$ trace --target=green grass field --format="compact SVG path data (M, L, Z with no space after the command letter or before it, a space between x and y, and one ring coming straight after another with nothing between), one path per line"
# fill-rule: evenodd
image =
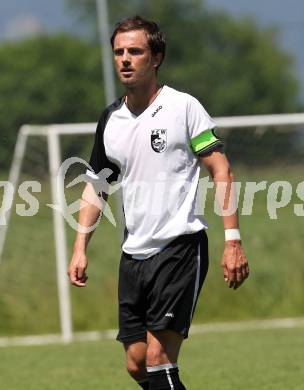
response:
M202 335L193 335L184 343L179 363L182 379L188 390L233 390L237 389L256 390L302 390L304 374L304 329L297 329L248 331L217 333L210 333ZM1 360L0 369L1 389L10 390L70 390L94 390L98 389L117 390L134 390L139 388L128 376L124 368L124 355L121 345L114 341L104 341L100 342L89 342L63 346L10 347L0 349Z

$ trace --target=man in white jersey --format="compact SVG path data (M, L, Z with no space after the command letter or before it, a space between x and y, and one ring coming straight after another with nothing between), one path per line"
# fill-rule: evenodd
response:
M196 303L208 269L208 243L205 231L207 224L203 217L196 212L196 197L201 163L207 168L216 185L225 182L225 190L222 194L223 208L227 206L232 188L232 176L228 162L222 149L222 143L214 131L216 125L199 102L193 97L157 82L157 71L164 58L166 46L164 36L155 23L136 16L119 22L111 38L117 74L127 93L103 111L98 125L90 161L91 170L87 171L88 182L83 194L82 207L79 217L79 225L86 227L94 226L100 215L100 208L87 199L97 198L94 187L101 179L99 173L106 168L110 170L109 183L119 180L122 188L126 227L119 272L119 331L117 339L125 345L127 371L143 389L186 389L179 378L177 360L182 341L187 338ZM237 213L222 217L225 233L225 247L222 262L224 278L230 288L237 289L248 276L250 270L241 245ZM92 233L78 232L68 272L72 284L83 288L86 284L86 270L87 266L86 249Z

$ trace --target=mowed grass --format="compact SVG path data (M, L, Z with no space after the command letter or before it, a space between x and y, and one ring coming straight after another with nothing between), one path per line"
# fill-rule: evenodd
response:
M289 180L293 187L293 195L289 205L277 210L278 219L270 219L266 205L267 190L257 194L253 207L253 215L240 217L243 243L250 264L251 276L238 291L229 290L224 282L220 263L223 250L223 231L221 218L215 215L213 209L213 192L209 190L205 209L205 213L210 226L208 231L210 260L209 272L195 314L194 323L247 319L303 316L304 276L303 254L304 232L303 225L304 217L294 216L293 203L304 204L295 195L296 186L303 178L303 168L285 170L278 168L272 168L260 170L246 170L239 167L235 170L237 179L243 181L268 181L268 187L274 180ZM52 202L48 182L43 181L41 194L34 194L39 200L39 212L34 217L21 217L17 215L14 206L6 244L0 268L1 281L0 288L0 335L18 335L44 333L58 333L60 329L59 325L58 304L52 211L46 204ZM74 329L79 331L117 328L117 278L120 254L120 239L118 229L113 226L104 218L93 237L88 250L89 265L88 272L89 277L88 286L84 289L71 288ZM68 256L71 256L75 231L67 226ZM80 186L66 192L69 203L80 196L81 190ZM25 203L18 196L17 203Z
M224 333L212 333L201 335L194 335L184 342L179 362L181 377L188 390L233 390L237 389L256 390L302 390L304 374L304 328L297 329L248 331ZM60 346L18 347L4 348L0 350L1 358L0 370L1 384L1 389L10 390L70 390L94 390L98 389L117 390L134 390L139 388L129 377L124 368L124 354L121 345L114 341L78 343L72 345Z

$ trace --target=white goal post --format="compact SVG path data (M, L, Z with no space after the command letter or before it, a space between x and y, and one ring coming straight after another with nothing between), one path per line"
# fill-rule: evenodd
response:
M63 187L57 192L57 175L61 164L60 139L60 135L91 134L95 133L96 127L96 123L85 123L81 124L57 124L45 126L35 126L25 125L20 128L16 142L15 149L8 180L13 185L15 197L21 171L21 168L25 153L28 137L33 136L44 136L47 140L51 190L52 196L52 203L61 206L64 204L64 196ZM61 341L67 343L73 341L73 332L69 286L67 275L67 247L64 220L64 216L53 208L53 221L56 256L57 281L61 334ZM268 126L289 126L304 125L304 113L298 113L294 114L259 115L251 116L227 117L213 118L220 129L241 128L245 130L249 128L264 128ZM6 236L11 214L11 207L5 215L6 224L0 226L0 264L4 247ZM6 201L4 196L2 207Z

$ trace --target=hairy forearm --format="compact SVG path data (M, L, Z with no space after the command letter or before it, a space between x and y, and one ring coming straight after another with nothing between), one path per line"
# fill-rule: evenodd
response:
M220 208L223 221L224 229L239 228L239 222L237 208L237 201L233 175L228 166L213 173L212 177L215 184L216 190L216 197Z
M87 184L83 193L80 205L80 209L78 221L78 229L76 237L74 244L74 251L81 251L85 252L90 239L93 234L95 230L94 226L100 217L103 209L103 204L101 200L97 195L94 190L93 186L91 184Z
M81 201L83 207L80 211L78 222L78 225L82 227L89 228L95 224L100 216L100 210L96 206L92 205L84 204L84 201ZM87 246L90 239L93 234L95 229L87 232L78 231L76 237L74 245L74 250L86 251Z

